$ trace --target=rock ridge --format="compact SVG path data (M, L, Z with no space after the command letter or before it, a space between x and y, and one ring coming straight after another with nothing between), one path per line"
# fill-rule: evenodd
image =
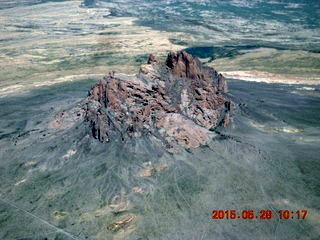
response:
M97 83L93 85L85 99L70 113L63 114L56 118L53 125L62 127L66 121L63 116L77 115L73 120L81 119L88 123L92 136L102 142L108 142L120 138L124 139L152 135L163 142L168 149L175 150L181 148L195 148L206 143L210 131L219 125L225 126L229 124L230 118L231 101L222 94L228 90L225 78L211 67L205 66L196 58L185 52L170 52L164 64L159 62L154 55L150 55L147 64L142 65L138 74L134 75L129 75L110 73Z

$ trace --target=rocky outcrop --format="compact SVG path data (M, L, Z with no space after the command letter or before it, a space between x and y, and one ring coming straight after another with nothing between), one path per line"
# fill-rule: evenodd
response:
M82 112L78 116L84 116L84 120L89 123L92 136L102 142L112 141L120 137L124 139L152 135L159 139L170 149L179 147L194 148L204 144L210 131L220 124L226 126L229 122L230 100L222 95L227 91L227 84L225 78L212 68L203 65L199 60L184 52L173 52L168 55L165 65L161 63L151 54L146 64L142 65L138 74L132 76L110 73L99 82L92 86L86 99L82 101L78 107ZM65 122L61 120L57 122Z
M213 80L218 91L223 92L227 92L227 86L225 78L211 67L203 66L200 61L196 58L194 58L189 54L185 52L179 52L177 53L173 52L168 55L168 57L166 61L166 65L170 68L173 75L177 77L183 78L187 78L195 80L199 85L203 86L204 84L209 86L211 81Z
M129 224L133 224L131 223L135 220L136 216L132 214L127 214L120 217L114 222L109 225L108 225L107 229L111 231L116 232L124 228L128 227Z

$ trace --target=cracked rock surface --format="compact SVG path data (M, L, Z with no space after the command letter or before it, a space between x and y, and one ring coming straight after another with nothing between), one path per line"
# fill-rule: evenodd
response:
M160 62L151 54L146 64L142 65L137 75L129 75L109 73L99 82L92 86L87 97L78 104L76 108L58 115L51 124L53 127L61 129L68 128L71 122L82 120L88 122L92 136L102 142L112 141L119 138L123 140L129 138L152 135L161 140L168 149L187 148L195 148L205 144L207 137L214 133L209 131L219 125L226 126L229 122L229 115L231 102L223 95L227 90L227 84L225 78L211 67L205 66L198 60L185 52L170 52L164 64Z

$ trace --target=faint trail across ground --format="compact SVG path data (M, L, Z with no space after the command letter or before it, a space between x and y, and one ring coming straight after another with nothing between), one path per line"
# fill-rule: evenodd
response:
M57 232L62 234L70 238L71 239L77 240L81 240L81 238L79 238L64 230L53 225L47 221L27 211L12 203L4 199L0 199L0 203L1 202L12 207L21 211L35 219L36 219L56 230Z

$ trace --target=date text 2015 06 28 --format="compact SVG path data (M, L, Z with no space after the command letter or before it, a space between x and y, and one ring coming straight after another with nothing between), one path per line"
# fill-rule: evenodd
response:
M301 210L297 210L291 211L286 209L277 211L277 212L273 211L269 209L263 209L256 211L252 209L248 209L239 211L232 209L224 210L220 209L213 209L212 212L211 218L214 220L218 220L229 219L233 220L235 219L254 220L252 219L265 220L270 220L274 218L275 217L286 220L291 219L305 220L307 216L308 212L309 211L305 209Z

